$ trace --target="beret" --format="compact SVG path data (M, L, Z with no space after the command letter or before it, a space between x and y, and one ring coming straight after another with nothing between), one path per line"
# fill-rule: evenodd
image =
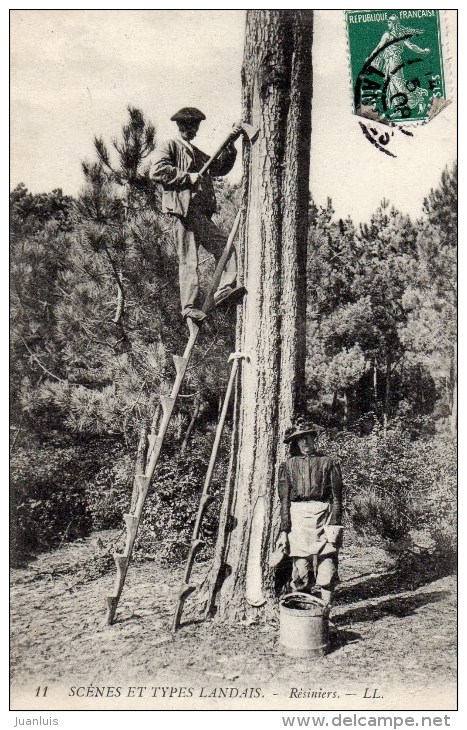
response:
M186 121L191 120L199 122L206 119L206 117L199 109L192 107L184 107L178 111L171 117L171 121Z

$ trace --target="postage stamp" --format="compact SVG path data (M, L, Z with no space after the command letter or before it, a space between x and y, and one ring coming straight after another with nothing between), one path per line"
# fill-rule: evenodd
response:
M354 114L388 124L424 123L430 121L447 103L441 36L440 10L412 10L346 11L346 21L348 38L350 71L352 85Z

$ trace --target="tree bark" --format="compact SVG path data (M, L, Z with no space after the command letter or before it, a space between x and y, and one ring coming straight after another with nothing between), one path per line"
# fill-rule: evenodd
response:
M456 436L457 430L457 384L457 342L455 342L454 347L454 351L452 365L452 383L451 404L450 427L450 431L453 436Z
M388 358L386 364L385 388L384 392L383 409L383 425L384 433L386 433L388 422L390 403L390 389L391 367L391 362Z
M331 411L333 415L337 412L338 406L338 390L334 390L333 395L333 397Z
M201 398L200 393L196 393L195 395L192 413L190 422L187 428L180 450L180 456L183 456L187 447L189 439L197 420L200 411L201 403Z
M247 15L243 72L243 118L260 129L257 142L244 153L243 224L239 247L239 279L242 274L248 293L237 322L237 349L249 355L249 361L243 363L237 383L230 467L212 570L206 580L209 612L217 596L217 616L222 620L254 618L271 612L274 603L273 574L267 567L269 553L275 539L278 515L276 494L278 466L285 456L284 431L291 423L296 409L305 403L306 257L312 90L311 57L313 12L306 10L248 10Z
M343 405L344 411L343 416L344 428L347 429L349 425L349 410L348 397L348 393L347 389L344 389L343 394Z

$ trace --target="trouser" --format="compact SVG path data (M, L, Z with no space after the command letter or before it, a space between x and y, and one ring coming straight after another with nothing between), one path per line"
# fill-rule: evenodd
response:
M338 560L337 553L330 555L311 555L307 557L293 557L293 562L291 586L293 591L308 592L312 586L314 577L316 586L331 592L339 580L338 575Z
M187 217L174 216L174 232L179 260L179 278L182 315L186 315L192 309L199 306L199 273L198 248L201 244L207 251L213 255L217 263L223 252L228 238L209 218L193 206L189 211ZM232 246L232 252L225 265L217 292L235 285L237 269L235 250Z

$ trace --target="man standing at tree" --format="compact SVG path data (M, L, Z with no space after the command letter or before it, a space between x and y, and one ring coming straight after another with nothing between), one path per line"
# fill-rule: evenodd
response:
M179 278L182 315L200 322L207 315L199 309L199 291L198 248L200 244L218 260L221 256L228 238L212 221L211 216L216 212L216 200L211 175L215 177L228 174L234 165L237 152L233 143L229 144L213 162L208 173L202 177L198 174L209 157L192 144L201 123L206 117L200 110L186 106L170 118L178 124L179 136L165 143L157 150L153 170L153 179L162 185L162 210L172 216L179 261ZM234 249L225 266L218 289L213 296L216 306L232 303L244 293L244 287L236 288L236 259Z
M325 430L302 417L287 430L284 442L290 444L291 456L281 465L278 486L281 509L281 524L277 547L293 558L292 591L309 592L314 578L316 585L321 588L321 596L326 606L330 607L334 588L338 581L338 552L342 537L342 478L339 462L317 451L316 445L319 432Z

